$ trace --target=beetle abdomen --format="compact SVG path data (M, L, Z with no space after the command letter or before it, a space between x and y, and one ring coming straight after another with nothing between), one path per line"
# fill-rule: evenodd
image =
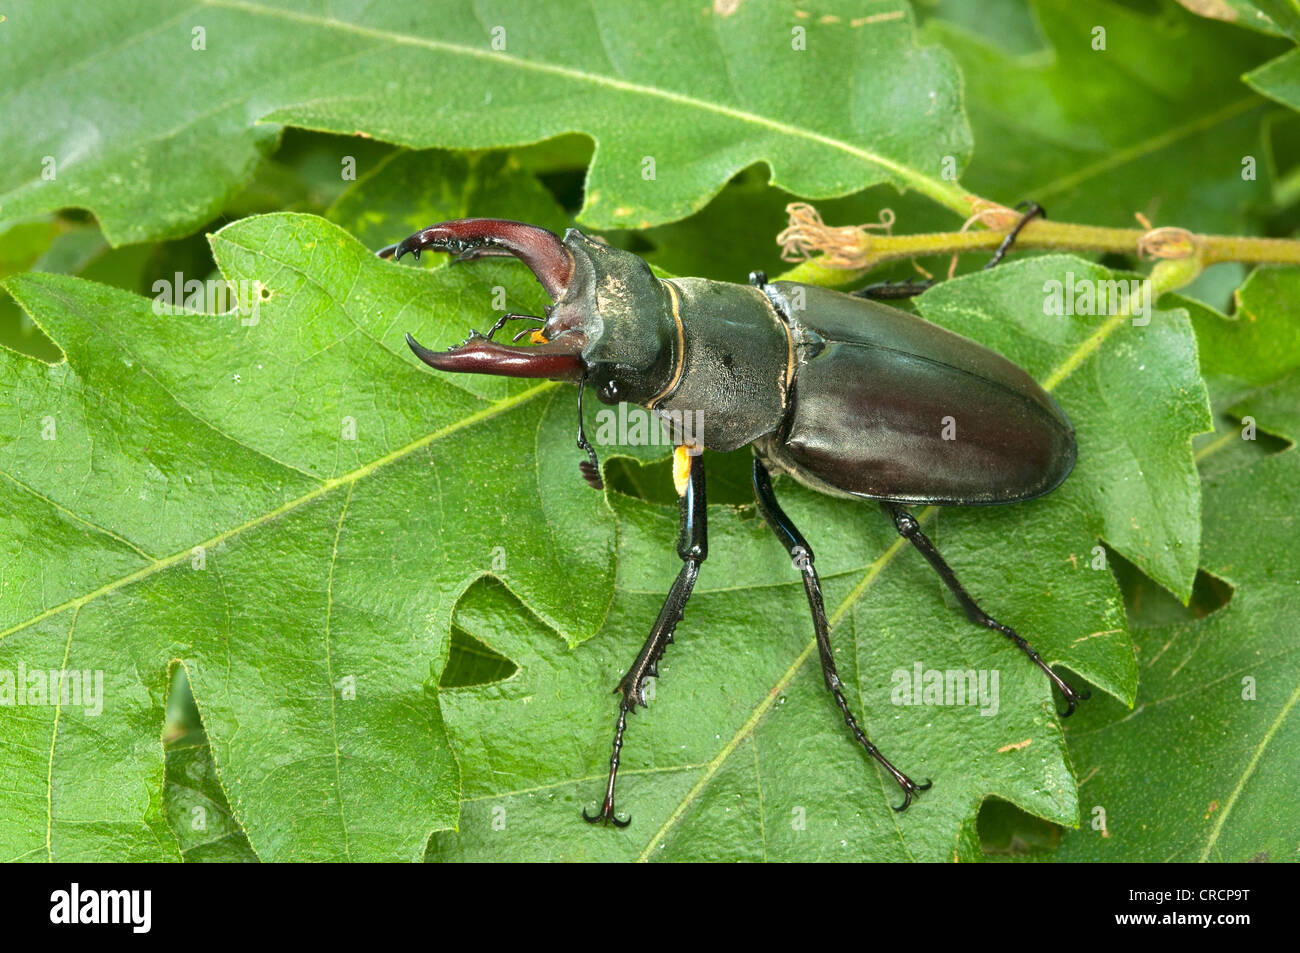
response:
M774 464L819 489L901 502L964 505L1008 503L1032 498L1054 490L1070 473L1077 454L1072 426L1062 409L1026 372L989 349L905 312L820 289L806 289L806 310L790 313L802 331L823 340L803 346L783 427L759 448Z

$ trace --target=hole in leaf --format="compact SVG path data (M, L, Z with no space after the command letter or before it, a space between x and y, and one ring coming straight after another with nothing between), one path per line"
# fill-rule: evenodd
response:
M460 688L491 683L509 678L519 667L509 659L501 655L457 626L453 625L448 660L439 683L439 689Z
M585 192L586 173L585 169L566 169L540 173L538 177L542 183L552 194L558 203L570 214L575 214L581 209Z
M1187 606L1183 606L1178 599L1147 577L1134 565L1118 553L1107 547L1107 559L1124 596L1127 615L1132 628L1149 628L1202 619L1221 609L1231 601L1234 590L1227 582L1202 570L1198 570L1194 582L1191 598Z
M1062 829L1050 822L1025 812L1009 802L990 797L982 805L977 818L977 828L982 850L988 855L1022 857L1053 851L1060 845Z
M206 745L206 737L184 666L173 661L169 690L166 703L163 739L165 745L174 745L191 736L197 735Z
M606 466L607 485L621 493L659 505L677 505L677 499L672 477L672 457L646 462L624 456L611 458ZM710 504L726 504L736 506L746 506L754 503L752 484L752 451L748 447L729 453L708 453L705 458L707 467L707 499Z
M1114 252L1108 252L1101 255L1098 263L1105 268L1114 271L1129 271L1134 269L1134 259L1130 256Z

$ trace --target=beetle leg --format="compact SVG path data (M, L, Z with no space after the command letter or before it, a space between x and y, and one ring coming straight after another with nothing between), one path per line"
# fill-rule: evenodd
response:
M1037 202L1023 201L1015 205L1015 209L1026 209L1025 213L1003 239L990 261L983 266L985 270L995 267L1010 249L1026 224L1035 217L1047 218L1045 210Z
M587 453L587 460L579 462L579 470L583 478L593 489L600 490L604 489L603 479L600 472L599 462L596 452L586 437L583 414L583 397L586 381L585 375L578 383L577 416L578 416L577 447Z
M814 556L810 546L776 500L768 471L756 454L753 467L753 483L760 510L765 520L786 548L797 568L801 571L808 602L811 610L824 679L853 735L872 757L886 769L903 791L904 801L894 809L901 812L907 809L916 794L931 787L930 780L917 784L900 771L874 746L860 726L849 707L835 663L829 639L828 626L819 579L813 564Z
M614 805L614 792L627 715L635 712L635 705L646 707L644 685L647 678L658 675L657 664L672 641L676 625L680 621L698 575L700 564L707 558L707 533L705 475L702 455L689 456L683 446L676 449L679 460L685 459L684 485L680 491L680 527L677 550L683 565L670 590L648 637L633 664L623 676L615 690L621 697L606 789L601 809L595 816L583 809L583 817L589 822L626 827L631 820L617 818Z
M497 320L483 336L486 340L491 341L496 333L502 329L506 323L513 321L531 321L540 325L545 323L545 319L537 316L513 313L505 313ZM513 337L515 341L533 329L526 329Z
M917 548L937 572L973 622L985 626L1006 636L1042 670L1062 694L1068 707L1061 717L1067 717L1073 713L1079 702L1090 697L1089 693L1076 691L1048 666L1036 650L1013 629L992 618L975 602L956 577L953 571L921 529L918 521L900 504L884 501L881 506L893 520L899 534Z
M894 282L886 281L869 285L851 292L851 296L875 300L895 300L913 297L921 294L935 283L929 279L924 281L904 281Z

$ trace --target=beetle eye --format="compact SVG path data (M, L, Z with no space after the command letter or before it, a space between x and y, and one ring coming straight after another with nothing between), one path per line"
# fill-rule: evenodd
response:
M609 403L614 403L618 401L620 392L618 385L614 380L610 379L601 386L600 395L602 401Z

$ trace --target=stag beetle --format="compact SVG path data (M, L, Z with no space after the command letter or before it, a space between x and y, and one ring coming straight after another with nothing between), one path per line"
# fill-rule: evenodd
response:
M777 503L770 474L773 469L823 493L878 501L899 532L932 565L972 621L1005 635L1039 667L1063 695L1069 715L1084 695L1067 684L1015 630L991 618L970 596L906 507L910 504L987 505L1024 501L1050 492L1065 480L1077 459L1074 431L1064 411L1026 372L995 352L902 310L874 301L916 293L926 287L873 286L853 295L752 274L748 285L693 278L659 279L641 258L570 228L561 239L545 228L505 219L464 219L433 225L376 254L395 259L433 249L465 262L487 256L513 256L525 262L553 301L544 318L506 313L489 329L444 352L433 352L406 336L413 353L435 370L569 381L578 385L578 446L588 454L579 467L594 488L602 485L595 453L582 430L582 393L589 384L604 403L632 402L676 422L683 412L706 412L710 424L696 445L675 447L673 468L681 515L677 551L682 567L639 654L617 686L620 702L603 806L586 820L627 826L614 810L615 782L628 714L645 703L644 688L672 638L707 554L705 474L701 449L727 451L753 445L753 484L760 512L802 574L825 682L853 736L901 787L900 812L931 782L917 783L895 767L868 738L849 707L835 664L813 549ZM513 319L535 321L531 346L494 343L494 334ZM989 266L997 263L1028 219L1042 210L1034 205L1004 240ZM941 439L941 420L958 415L962 439Z

